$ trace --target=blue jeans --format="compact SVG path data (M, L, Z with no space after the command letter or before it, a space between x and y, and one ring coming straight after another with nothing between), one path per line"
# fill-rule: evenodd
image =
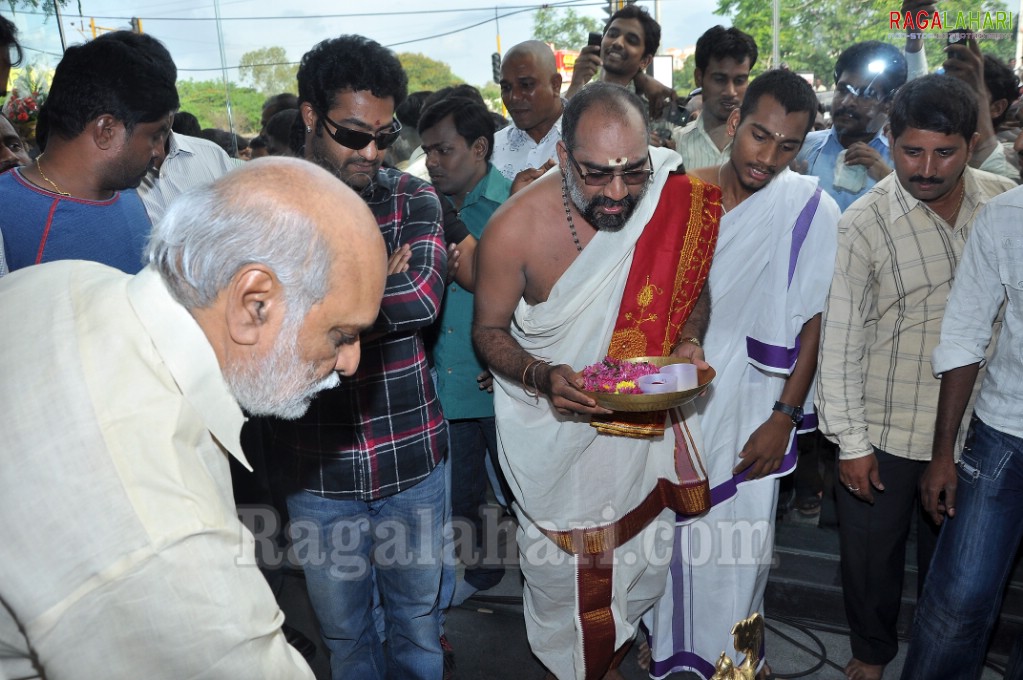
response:
M439 640L441 633L438 603L442 568L446 465L443 461L430 475L416 485L392 496L367 502L327 499L301 490L288 497L293 556L304 568L309 597L319 622L324 642L331 654L332 680L365 680L394 679L439 680L443 674L443 656ZM374 578L383 609L387 641L386 656L373 619Z
M991 428L974 415L958 468L955 516L944 521L921 600L918 605L903 679L962 680L979 677L993 626L1000 609L1003 594L1023 532L1023 440Z
M495 418L465 419L449 421L451 480L451 506L452 518L459 520L462 530L471 528L473 534L470 541L462 540L458 543L465 548L471 547L475 555L461 554L461 559L466 565L465 580L476 589L485 590L495 586L502 578L505 569L499 564L497 555L484 555L484 527L480 512L486 500L487 473L485 463L489 452L495 456L497 451Z

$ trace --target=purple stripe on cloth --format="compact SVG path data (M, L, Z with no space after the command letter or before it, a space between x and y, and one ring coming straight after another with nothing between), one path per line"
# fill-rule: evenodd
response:
M686 670L694 670L704 678L708 678L714 674L715 668L713 664L691 652L680 652L662 661L652 660L650 667L650 675L654 677L663 677L671 673Z
M799 427L799 433L808 432L815 430L819 427L819 423L817 414L813 412L809 412L804 414L803 420Z
M674 648L684 643L687 623L690 611L676 611L691 599L686 597L686 581L683 570L692 570L688 560L672 558L669 567L672 579L672 591L670 595L672 599L672 644ZM674 549L676 555L681 555L682 532L687 531L687 527L678 527L674 533ZM652 644L650 649L656 649Z
M749 467L741 473L732 477L711 489L711 505L715 506L736 495L738 485L746 481L746 476L749 471ZM789 450L785 455L778 470L770 477L779 477L790 473L795 467L797 456L797 447L796 438L793 437ZM694 518L690 516L676 515L676 522L686 522Z
M808 233L809 228L820 200L821 192L819 185L797 218L795 226L793 230L790 252L790 258L788 272L788 285L791 285L799 253Z
M784 371L790 371L794 366L798 356L799 342L797 336L796 347L791 349L775 345L768 344L747 336L746 340L748 357L757 363L764 366Z

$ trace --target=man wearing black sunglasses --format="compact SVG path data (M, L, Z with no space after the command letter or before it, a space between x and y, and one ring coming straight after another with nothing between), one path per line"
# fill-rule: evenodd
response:
M443 674L438 588L441 580L443 528L446 503L445 480L446 426L427 363L421 331L436 320L445 286L446 257L439 200L432 186L398 170L382 167L385 149L396 141L400 127L393 113L407 95L407 77L395 55L374 41L352 34L321 42L304 55L297 75L301 118L305 131L304 157L326 169L361 194L377 221L389 253L388 278L378 320L361 338L362 360L356 373L316 399L303 420L272 422L273 444L284 460L292 453L300 463L287 471L292 490L287 499L294 536L306 527L316 539L304 568L309 593L330 655L333 680L386 677L437 679ZM386 622L386 654L372 616L374 590L379 591Z
M325 93L327 101L319 102L302 101L300 110L306 129L305 157L332 172L354 189L363 190L373 181L384 160L384 151L398 139L402 124L393 116L397 100L393 93L375 92L369 89L356 89L345 87L335 92Z

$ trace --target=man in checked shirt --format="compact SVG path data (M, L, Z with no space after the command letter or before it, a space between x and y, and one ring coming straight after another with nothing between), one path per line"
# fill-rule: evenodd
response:
M343 376L339 387L321 394L302 420L272 423L271 447L290 487L287 501L294 552L305 571L308 592L330 655L333 680L393 677L436 680L442 676L443 659L438 605L442 558L447 434L441 409L428 368L421 332L437 318L445 285L446 253L441 226L441 206L433 188L421 180L382 165L385 149L397 139L401 124L392 115L407 94L407 78L393 52L362 36L347 35L319 43L302 58L298 79L301 121L305 128L305 158L325 168L360 193L377 219L390 256L387 283L380 313L374 327L360 338L338 334L337 343L362 343L362 361L354 375ZM380 590L387 640L386 656L372 617L374 588Z
M938 342L942 320L955 272L977 213L988 200L1014 186L1011 180L966 166L977 141L977 107L971 89L955 78L935 75L914 79L900 89L891 106L889 141L895 170L845 210L839 223L837 264L822 324L817 399L821 431L839 445L839 478L843 488L837 489L842 584L853 657L844 669L850 680L878 680L898 649L896 628L902 591L906 542L913 514L918 514L917 550L918 588L923 584L934 549L937 528L917 503L917 485L929 462L940 382L931 372L930 357Z

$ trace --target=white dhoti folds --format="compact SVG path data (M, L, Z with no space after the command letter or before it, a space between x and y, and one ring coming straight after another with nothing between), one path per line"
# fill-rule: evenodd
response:
M675 437L671 429L655 439L637 439L601 434L589 424L589 417L560 416L546 399L529 396L518 383L497 377L495 381L495 404L501 463L517 503L520 561L526 582L524 595L527 631L533 651L560 680L585 678L586 654L579 611L585 611L586 588L577 581L578 567L596 567L610 583L610 602L600 615L613 617L613 652L632 639L640 616L662 593L670 556L675 514L657 505L657 519L603 557L599 565L567 552L537 529L565 530L617 523L663 485L678 482L674 461ZM578 370L603 359L607 353L637 241L653 213L668 172L678 164L679 157L666 149L651 149L656 171L651 187L624 228L617 233L599 232L557 282L546 302L533 306L520 301L510 332L528 353L556 364L567 364ZM687 410L688 445L702 447L694 410Z

